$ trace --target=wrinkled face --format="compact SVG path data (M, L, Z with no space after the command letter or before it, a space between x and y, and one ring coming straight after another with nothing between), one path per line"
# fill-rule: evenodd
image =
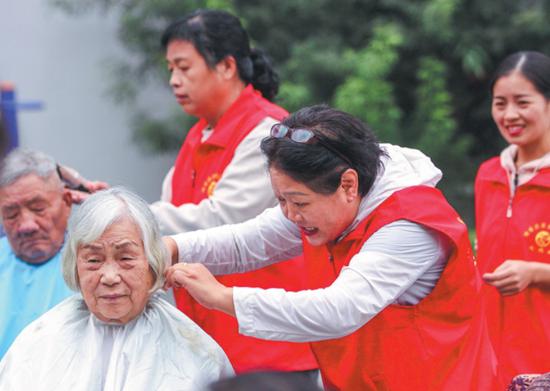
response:
M315 246L323 245L333 241L353 222L357 212L357 202L351 202L343 187L338 187L335 193L328 195L317 193L310 189L302 183L295 181L289 176L273 167L270 167L270 174L272 186L285 216L299 227L309 243Z
M493 88L492 115L494 120L498 127L501 134L508 143L518 145L520 155L524 152L537 155L537 150L541 149L543 154L550 146L550 102L541 93L537 91L533 84L519 72L514 72L498 79Z
M82 295L89 309L96 317L105 322L124 324L135 318L143 311L150 295L149 291L153 285L153 275L148 264L140 231L137 225L130 218L123 218L110 225L97 240L88 244L81 244L77 250L77 273Z
M38 264L47 261L59 251L64 241L64 237L71 206L71 198L69 193L61 187L59 182L54 178L44 179L34 174L30 174L20 178L11 184L0 189L0 207L4 228L11 247L16 255L26 262Z
M209 68L205 60L189 41L175 40L168 44L166 52L166 58L169 72L171 74L169 83L178 102L185 112L191 115L203 118L208 118L218 111L218 107L223 98L222 84L221 82L223 78L217 67Z

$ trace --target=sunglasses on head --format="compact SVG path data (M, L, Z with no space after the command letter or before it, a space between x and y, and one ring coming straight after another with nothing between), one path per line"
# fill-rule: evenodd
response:
M296 143L307 144L311 144L311 141L314 140L341 159L352 168L352 165L350 160L340 152L315 134L311 129L299 128L294 129L280 123L274 124L271 129L271 137L279 139L288 138Z

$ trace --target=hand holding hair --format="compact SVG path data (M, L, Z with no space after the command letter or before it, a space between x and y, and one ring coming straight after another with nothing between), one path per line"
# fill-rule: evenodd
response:
M215 278L205 266L199 263L178 263L168 268L165 274L166 281L165 288L185 288L194 299L206 308L219 310L235 317L235 309L233 301L233 289L222 284Z

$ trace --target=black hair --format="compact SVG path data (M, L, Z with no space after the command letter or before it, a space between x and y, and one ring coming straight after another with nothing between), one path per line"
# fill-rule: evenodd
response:
M226 57L231 56L235 59L240 79L246 83L251 83L267 100L273 100L277 94L279 85L279 79L269 59L261 49L250 49L249 36L237 17L225 11L205 9L198 9L169 25L164 32L161 38L161 44L165 51L171 42L177 40L187 41L193 44L195 48L205 60L209 67L213 68Z
M304 184L317 193L326 194L331 194L335 192L340 184L342 172L351 167L358 173L359 185L359 194L364 197L372 186L382 165L381 158L384 154L374 134L365 123L350 114L331 108L326 105L318 105L304 108L292 114L281 123L292 129L303 128L312 130L322 143L297 143L288 138L280 138L268 137L262 140L261 148L268 161L268 167L273 167L281 171L296 181ZM336 150L339 154L334 153L331 149ZM322 145L328 144L330 149ZM340 155L346 156L345 161Z
M320 391L320 388L305 373L291 372L262 371L258 372L246 373L229 378L219 380L211 384L208 389L210 391L255 391L259 390L266 391Z
M517 71L532 83L538 92L539 92L548 100L550 100L550 58L542 53L534 51L520 51L510 55L503 60L497 68L491 81L490 88L491 93L493 93L494 86L498 79Z

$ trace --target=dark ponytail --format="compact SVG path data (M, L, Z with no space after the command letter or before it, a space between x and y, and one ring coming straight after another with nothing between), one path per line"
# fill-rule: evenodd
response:
M254 87L256 89L261 92L264 97L269 100L273 100L278 93L279 83L279 77L275 70L273 69L271 61L261 49L253 48L250 55L253 66L253 74L250 82Z

